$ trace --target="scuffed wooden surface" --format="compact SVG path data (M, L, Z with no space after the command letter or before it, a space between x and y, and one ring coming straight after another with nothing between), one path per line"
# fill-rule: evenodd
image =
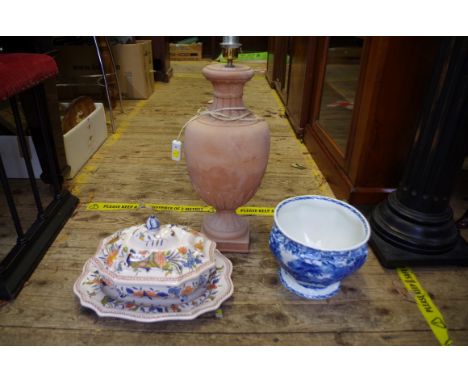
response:
M199 205L203 204L192 189L184 161L177 163L170 160L170 146L183 124L211 99L211 85L200 75L204 62L174 62L174 76L169 84L157 83L150 100L125 102L127 114L117 114L119 128L68 185L81 201L75 213L59 235L17 299L12 302L0 302L0 344L109 345L382 345L437 345L437 341L394 271L383 269L371 252L367 262L358 272L343 281L341 292L334 298L323 301L307 301L292 294L282 287L277 276L278 267L268 248L268 236L272 221L272 217L249 217L251 228L251 254L226 254L233 263L234 296L222 305L224 317L219 320L210 312L191 322L179 321L145 324L109 318L100 318L92 311L81 307L72 290L73 284L81 272L84 262L93 255L100 239L123 227L142 223L151 211L147 208L131 211L102 212L84 210L88 202L127 202ZM248 204L254 206L274 206L283 199L293 195L308 194L332 195L330 188L302 145L295 138L272 91L263 77L262 66L257 66L258 73L247 86L245 92L245 104L268 121L271 128L271 153L266 175L258 192ZM468 344L468 269L453 268L414 270L420 281L444 315L455 345ZM203 213L160 212L158 216L162 222L171 222L199 228Z

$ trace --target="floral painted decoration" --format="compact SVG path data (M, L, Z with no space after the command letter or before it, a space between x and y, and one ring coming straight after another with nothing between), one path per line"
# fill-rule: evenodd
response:
M182 276L184 269L194 269L197 265L202 263L203 254L184 247L181 247L174 250L145 252L144 259L137 255L134 250L130 250L127 259L127 264L134 269L138 268L142 268L148 271L154 268L158 268L164 271L167 276L175 273Z
M195 318L201 314L215 310L233 293L233 285L231 279L232 266L231 262L216 250L216 266L210 271L203 288L195 299L184 301L184 296L191 293L190 287L171 287L168 294L149 289L145 290L138 287L130 288L127 292L133 294L134 298L130 300L112 297L105 294L103 289L107 284L93 262L89 261L85 264L82 274L74 284L74 292L80 299L82 305L92 309L100 316L120 318L143 322L153 322L169 320L186 320ZM182 299L179 303L163 303L174 297L178 297ZM141 297L147 296L149 301L141 304Z
M160 225L156 217L150 216L144 224L123 229L102 240L95 255L87 263L81 277L75 284L74 289L84 306L90 307L100 314L126 318L132 313L132 319L137 315L138 321L151 322L162 320L168 315L176 314L184 319L192 318L204 311L214 308L232 294L233 287L230 278L232 266L229 260L216 250L216 243L209 239L204 235L188 227L171 224Z
M216 244L209 240L203 235L198 232L187 227L169 224L161 226L158 219L154 216L150 216L145 224L124 229L104 240L97 253L96 258L102 266L107 268L117 276L124 276L139 275L145 273L150 277L180 277L194 272L200 267L206 268L214 262L213 252Z

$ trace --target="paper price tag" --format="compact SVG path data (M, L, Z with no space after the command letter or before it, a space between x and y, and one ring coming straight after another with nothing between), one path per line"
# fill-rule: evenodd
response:
M180 161L181 159L181 149L182 145L181 141L177 140L173 140L172 143L172 147L171 156L172 160L176 161Z

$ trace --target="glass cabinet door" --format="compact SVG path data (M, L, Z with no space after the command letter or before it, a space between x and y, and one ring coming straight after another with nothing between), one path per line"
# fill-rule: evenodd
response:
M361 58L363 43L363 39L355 37L330 37L328 44L326 64L318 121L323 130L332 138L343 154L346 153L346 149L350 130L353 111L361 64Z

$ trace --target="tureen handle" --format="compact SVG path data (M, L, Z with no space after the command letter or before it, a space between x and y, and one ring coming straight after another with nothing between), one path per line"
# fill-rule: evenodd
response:
M146 226L148 230L150 230L154 231L159 229L160 227L160 221L154 215L150 215L146 222Z

